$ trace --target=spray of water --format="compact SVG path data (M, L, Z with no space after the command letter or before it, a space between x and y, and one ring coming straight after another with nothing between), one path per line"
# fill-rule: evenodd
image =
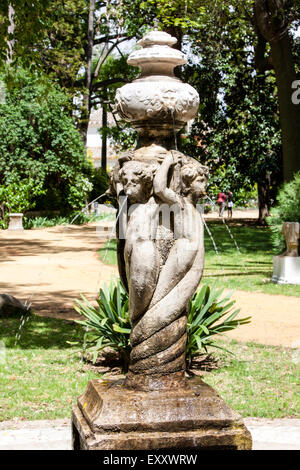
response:
M24 306L26 307L26 312L21 316L20 323L19 327L15 336L15 346L16 346L21 337L21 332L24 325L29 319L30 317L30 311L31 303L28 303L26 299Z
M221 218L223 223L225 226L231 238L232 239L239 254L241 254L240 248L239 247L230 229L223 216ZM206 199L207 197L213 205L215 208L216 206L216 205L209 196L206 195Z
M103 193L92 201L90 203L77 213L70 223L69 225L72 225L74 222L81 214L82 213L87 210L89 206L90 206L95 202L102 198L102 197L106 195L106 193Z
M241 251L237 242L233 235L233 234L225 220L223 216L222 215L221 219L226 228L227 231L234 244L237 251L240 255L242 255ZM248 274L247 268L246 267L244 258L241 256L242 267L245 274ZM213 204L213 206L217 209L216 205L212 199L207 195L206 194L206 198Z
M211 240L215 251L219 261L220 265L222 269L223 274L226 280L228 281L227 277L225 273L224 267L216 244L214 239L208 226L202 214L203 213L200 213L202 220L209 236Z
M114 229L116 229L117 224L120 217L123 211L123 209L127 201L128 197L126 196L122 204L119 212L116 218L114 226L112 230L111 231L109 239L107 245L105 253L102 261L105 262L107 255L108 251L110 247L111 240L113 239L114 233Z

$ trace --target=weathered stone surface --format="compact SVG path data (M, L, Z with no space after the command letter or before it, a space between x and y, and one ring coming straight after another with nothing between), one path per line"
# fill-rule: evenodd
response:
M17 231L24 230L23 225L23 213L11 213L8 227L8 230L15 230Z
M287 249L286 250L281 256L296 257L300 256L299 255L298 247L299 243L300 231L300 223L294 222L284 222L282 227L282 231L284 235Z
M78 400L78 405L74 407L72 417L73 429L74 449L132 450L185 448L206 449L251 449L251 436L239 415L228 407L222 399L211 387L197 379L187 382L187 387L171 391L144 392L125 389L123 381L112 382L90 381L87 390Z
M300 285L300 256L296 257L292 256L274 256L273 259L273 275L271 280L276 283L283 284L289 284Z
M168 136L173 129L177 132L184 126L186 122L194 118L197 112L199 104L199 96L196 90L188 84L182 82L174 76L174 67L187 62L185 55L180 51L170 47L178 41L167 33L160 31L152 31L147 34L137 43L143 47L131 53L128 59L128 64L141 67L141 76L132 83L127 84L117 90L115 101L117 111L122 118L131 122L131 125L137 129L140 135L154 136Z
M16 298L10 295L6 294L0 294L0 316L21 316L28 312L28 308L23 304Z

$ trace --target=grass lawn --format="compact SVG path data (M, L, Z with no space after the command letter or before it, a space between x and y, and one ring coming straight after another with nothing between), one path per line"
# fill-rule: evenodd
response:
M281 285L270 282L273 270L273 253L270 236L271 235L269 227L260 227L243 225L232 222L227 223L229 229L235 241L233 241L226 227L222 222L213 222L207 221L208 227L214 239L219 255L215 251L212 240L205 229L205 267L204 271L203 282L210 284L216 283L217 285L236 290L255 291L271 294L291 295L300 297L300 285ZM116 243L114 239L108 245L108 241L99 252L101 261L105 258L104 262L107 264L116 264Z
M83 332L80 326L70 322L31 315L22 328L20 340L15 346L15 337L20 324L20 319L0 318L0 338L2 346L0 350L0 421L16 418L23 419L41 419L70 418L72 405L84 390L89 380L101 376L90 370L81 361L77 346L67 344L66 341L82 341ZM245 416L277 418L291 416L300 418L300 401L296 383L299 378L299 362L295 350L285 348L261 346L256 344L243 344L230 340L223 340L219 343L234 352L236 356L217 350L215 356L219 358L219 367L211 371L201 373L203 380L212 385L230 406Z
M78 349L67 344L66 341L82 340L82 330L80 326L66 321L40 317L33 315L24 325L21 331L21 338L15 346L15 337L21 320L4 318L0 319L0 339L5 343L5 360L0 361L0 387L1 391L0 404L0 421L16 418L23 419L50 419L70 417L71 408L76 399L83 391L88 381L98 376L94 373L84 368L79 355L74 354Z

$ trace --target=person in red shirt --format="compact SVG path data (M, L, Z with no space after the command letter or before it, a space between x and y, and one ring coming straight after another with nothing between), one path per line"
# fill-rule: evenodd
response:
M219 206L219 217L223 217L223 215L227 198L225 192L220 192L218 195L217 203Z

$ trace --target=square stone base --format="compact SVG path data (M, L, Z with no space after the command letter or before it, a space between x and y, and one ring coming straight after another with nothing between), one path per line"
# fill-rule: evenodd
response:
M181 449L207 450L220 449L236 450L240 449L251 450L252 446L251 435L245 426L240 416L228 407L221 397L209 386L198 379L193 379L188 381L186 388L169 391L145 392L138 392L124 388L123 381L109 382L98 380L90 381L86 390L78 399L78 403L72 410L72 420L73 450L140 450Z
M273 259L273 271L272 282L282 284L291 284L300 285L300 257L282 256L274 256Z

